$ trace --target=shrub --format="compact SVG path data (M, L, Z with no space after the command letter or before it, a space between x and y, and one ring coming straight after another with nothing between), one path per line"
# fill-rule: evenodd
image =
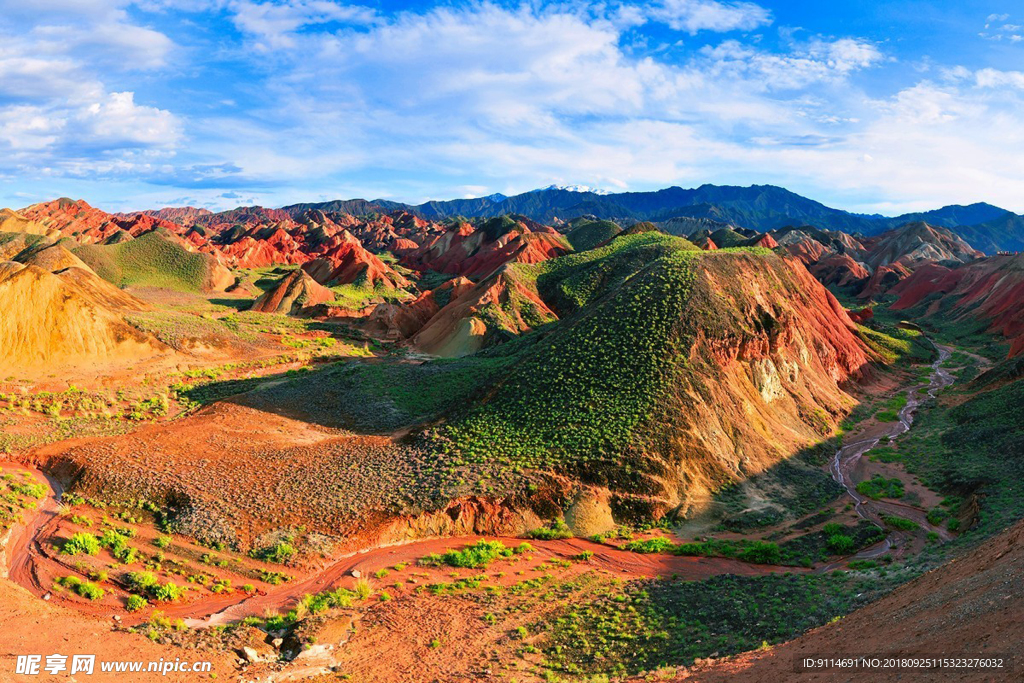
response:
M872 560L851 560L848 564L848 569L856 571L861 571L873 569L879 566L877 562Z
M344 588L338 588L332 591L327 591L316 594L306 594L300 602L300 606L310 613L315 615L329 608L346 608L350 606L357 594Z
M124 564L131 564L137 560L137 553L136 549L130 546L127 541L125 535L113 529L107 529L99 540L99 545L110 550L113 556Z
M100 543L96 536L90 533L80 532L73 535L65 541L60 552L66 555L76 555L80 554L93 555L98 554L100 547Z
M146 599L138 595L129 595L125 605L126 610L130 612L136 612L142 610L149 604Z
M778 564L781 559L781 552L777 544L771 542L761 541L756 541L739 552L738 558L745 562L761 564Z
M92 583L80 579L74 576L68 576L57 579L55 582L59 585L69 589L80 596L92 600L98 600L103 598L107 591Z
M572 534L565 522L559 519L551 522L549 526L535 529L529 532L529 537L540 540L553 540L558 539L571 538Z
M126 578L128 585L134 590L141 592L145 592L156 585L158 581L155 575L149 572L130 572Z
M295 547L289 543L284 541L280 541L271 546L252 551L250 555L256 559L281 564L285 564L294 557L297 552Z
M882 521L889 527L896 530L911 531L919 528L918 524L912 520L898 516L882 514Z
M638 553L650 554L657 553L667 553L674 552L677 548L677 544L664 537L659 536L643 540L638 540L627 543L624 547L627 550Z
M277 586L287 581L289 577L279 572L270 572L262 570L259 573L262 581L271 585Z
M171 542L171 538L164 536L160 536L154 539L153 544L157 547L163 549L167 548Z
M152 586L150 592L156 600L164 602L172 602L178 600L184 593L184 588L180 587L173 583L168 582L164 584Z
M526 544L529 549L524 550L522 546L515 550L507 548L502 542L495 541L480 540L460 550L450 550L440 555L434 554L422 558L419 563L426 566L439 566L444 565L465 568L484 568L496 559L510 557L515 554L529 551L533 549Z
M354 589L356 594L360 600L365 600L372 595L373 590L368 581L364 578L360 578L356 582Z
M893 478L889 479L877 474L871 479L858 483L856 487L856 491L861 494L876 500L882 498L902 498L904 494L904 483L898 478Z
M844 555L850 553L855 549L856 543L852 537L844 534L837 533L827 537L826 545L831 552L836 555Z

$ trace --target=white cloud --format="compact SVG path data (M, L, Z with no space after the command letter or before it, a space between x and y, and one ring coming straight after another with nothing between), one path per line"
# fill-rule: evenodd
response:
M1024 90L1024 72L1018 71L1003 71L990 68L986 68L980 70L975 73L976 84L980 87L985 88L991 88L1010 87Z
M137 105L134 101L134 94L130 92L111 93L106 97L83 108L76 114L76 121L80 126L79 130L91 144L108 147L115 146L169 147L176 143L181 135L180 124L176 117L169 112L153 107Z
M703 48L702 53L707 61L699 66L719 78L727 78L761 90L782 89L800 89L816 83L841 81L855 71L873 66L883 59L881 52L873 45L864 41L849 39L830 41L815 39L806 44L797 44L790 53L782 54L765 51L734 40L725 41L714 47Z
M709 31L724 32L736 30L749 31L771 23L771 14L769 10L750 2L720 2L716 0L661 0L661 2L649 7L648 14L651 19L665 23L673 29L694 34L700 31Z
M294 31L306 26L336 22L348 24L366 24L373 21L376 14L372 8L340 4L327 0L294 0L259 2L240 0L231 4L234 24L242 31L259 38L258 47L263 50L293 47L295 43Z

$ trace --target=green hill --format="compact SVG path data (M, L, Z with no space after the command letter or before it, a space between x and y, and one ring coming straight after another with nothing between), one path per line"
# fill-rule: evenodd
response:
M209 255L188 251L162 228L145 234L135 239L115 244L81 246L72 251L90 266L98 275L120 287L137 286L148 286L187 291L206 291L210 289L218 275L217 270L223 268Z
M584 251L597 247L621 232L622 228L612 221L602 220L578 219L570 223L570 230L566 234L571 245L575 251Z

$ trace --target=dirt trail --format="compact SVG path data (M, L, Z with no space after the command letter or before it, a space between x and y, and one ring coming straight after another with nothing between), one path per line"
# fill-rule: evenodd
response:
M499 540L511 548L525 541L521 538L470 536L425 539L362 550L337 558L324 568L268 591L249 596L241 593L215 595L197 602L164 605L161 610L169 618L183 618L190 627L216 626L239 620L247 616L262 615L268 610L281 611L294 607L303 596L343 586L351 587L355 580L353 572L369 577L376 571L402 562L411 563L424 556L463 546L481 539ZM734 559L636 553L575 538L548 541L528 540L535 550L532 555L540 560L567 559L585 552L593 553L588 564L594 569L622 574L630 578L676 575L685 580L697 580L723 574L756 575L804 570L799 568L749 564ZM46 555L41 545L50 536L59 520L60 498L62 491L60 483L39 470L21 465L0 463L4 468L28 470L38 482L49 486L49 495L41 501L35 515L25 521L8 546L9 578L39 597L50 591L49 581L55 573L54 560ZM110 608L89 609L83 611L107 614ZM129 615L123 615L125 625L135 620ZM507 581L517 580L514 576L508 576Z
M953 348L937 344L940 356L932 365L932 371L928 384L915 387L907 392L907 404L898 412L898 420L884 432L873 437L846 444L835 453L830 469L834 480L842 485L855 504L855 510L860 517L883 526L882 514L896 515L912 520L928 530L936 532L944 540L949 540L953 537L947 529L931 525L926 519L927 511L911 505L887 500L875 500L857 493L853 473L861 457L879 444L882 438L887 437L892 440L911 430L917 409L926 399L934 399L938 392L954 382L953 375L940 366L952 355ZM829 571L854 559L869 559L878 557L892 551L902 554L913 535L905 531L894 531L889 533L885 540L841 561L823 566L817 571Z

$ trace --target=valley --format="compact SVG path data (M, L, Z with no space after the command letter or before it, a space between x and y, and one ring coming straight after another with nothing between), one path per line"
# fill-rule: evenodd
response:
M1024 516L1017 497L1020 373L1017 256L984 256L950 228L912 220L868 236L806 226L729 225L681 213L658 222L514 215L448 218L412 207L303 206L213 213L193 210L108 214L81 201L62 199L7 212L0 237L0 292L6 305L0 329L0 514L5 529L0 613L19 633L18 647L50 648L76 623L98 638L85 645L112 657L136 647L163 657L201 654L227 680L624 680L651 674L670 680L704 680L772 664L771 653L834 630L956 563L971 562Z

